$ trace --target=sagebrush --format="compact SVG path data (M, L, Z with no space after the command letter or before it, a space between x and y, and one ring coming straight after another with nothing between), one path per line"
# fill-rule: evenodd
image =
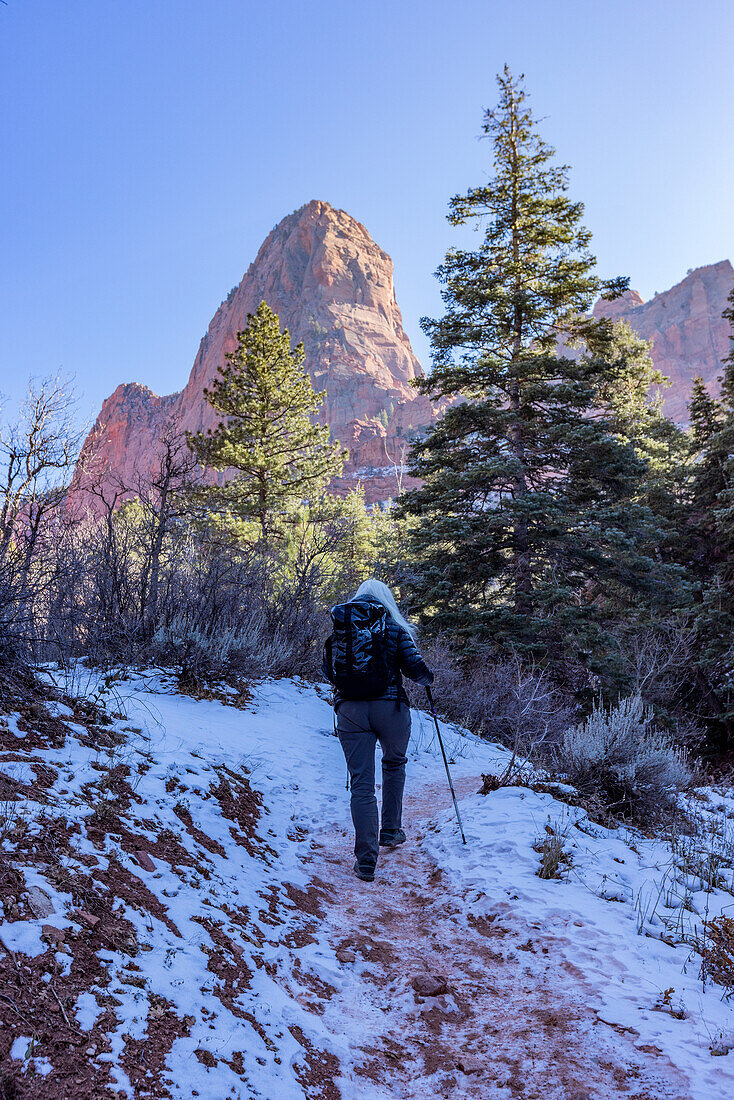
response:
M556 751L557 764L580 793L600 797L613 812L632 817L645 816L671 807L680 793L690 787L694 777L685 749L674 742L670 735L656 727L653 711L643 701L641 695L633 694L609 709L601 703L595 704L590 715L581 723L570 727L565 733Z

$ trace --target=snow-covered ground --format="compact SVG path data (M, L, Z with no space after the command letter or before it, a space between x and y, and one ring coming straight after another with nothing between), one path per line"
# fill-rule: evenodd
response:
M6 1073L23 1074L29 1096L235 1097L273 1100L432 1096L664 1096L713 1100L734 1095L734 1013L717 985L700 981L700 957L690 945L708 919L734 911L722 870L718 888L704 889L677 847L626 829L607 830L552 795L517 786L477 795L483 773L503 771L508 753L455 730L446 730L468 844L462 846L431 721L414 711L406 807L409 844L381 859L374 885L353 879L346 773L325 691L297 681L266 682L239 706L181 695L165 674L152 672L115 684L109 747L90 745L86 724L63 703L55 705L66 736L55 748L28 742L27 724L11 713L0 731L0 772L21 785L43 780L45 802L16 803L1 847L7 864L22 871L27 904L7 911L0 930L11 976L26 963L58 1028L54 1036L18 1001L24 982L4 988ZM537 876L546 826L561 834L568 859L558 880ZM697 804L721 839L734 820L734 798L719 794ZM60 1044L64 1039L84 1056L86 1077L74 1087ZM438 970L447 986L438 996L415 994L412 979ZM68 823L64 838L48 822L63 818Z

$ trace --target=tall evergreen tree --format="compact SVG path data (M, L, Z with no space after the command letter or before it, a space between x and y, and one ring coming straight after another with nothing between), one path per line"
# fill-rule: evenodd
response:
M331 478L341 473L345 454L338 443L331 443L329 428L312 423L324 397L315 391L303 366L304 350L301 343L292 351L288 330L281 332L278 317L263 300L237 337L237 347L229 354L210 388L203 390L208 402L223 417L215 429L188 435L189 445L202 467L236 473L221 486L210 486L198 492L210 513L215 512L238 525L239 533L264 548L280 540L303 500L320 496Z
M637 334L627 322L616 322L609 340L605 333L598 362L594 365L597 378L595 389L595 407L605 417L614 435L632 445L636 454L645 463L645 473L636 491L635 500L649 507L660 531L656 552L670 562L678 562L677 549L685 519L685 486L689 468L689 439L687 433L664 414L662 390L670 382L655 365L651 356L652 344ZM669 593L673 603L688 596L679 585ZM594 357L594 337L589 340L585 355Z
M699 598L702 585L714 569L718 554L715 537L715 513L721 493L726 489L725 464L721 449L721 433L726 421L726 411L722 400L710 395L701 377L696 377L693 381L688 408L690 426L689 433L689 450L692 466L688 487L686 527L680 538L679 552L686 565L697 579Z
M452 248L438 271L446 311L441 319L422 321L432 345L433 371L419 386L434 399L453 399L439 421L412 450L412 471L424 484L403 498L401 509L415 516L413 587L430 627L467 635L471 643L493 643L570 665L577 661L598 672L612 673L603 631L609 614L641 597L655 599L657 565L654 553L658 532L649 509L635 499L647 465L599 407L601 390L613 354L613 325L588 315L598 292L614 298L627 286L623 279L604 284L595 276L589 233L581 223L583 206L567 197L567 168L551 163L555 152L539 137L521 82L506 69L498 78L500 96L497 108L486 112L483 129L494 145L494 178L451 200L448 222L484 230L476 249ZM587 346L586 356L572 350L574 345Z
M731 352L724 362L720 396L716 398L709 394L701 378L694 381L689 411L694 462L688 520L684 542L688 565L697 582L698 608L695 621L699 680L706 700L712 707L712 717L731 735L734 731L734 330ZM724 315L734 327L734 290Z

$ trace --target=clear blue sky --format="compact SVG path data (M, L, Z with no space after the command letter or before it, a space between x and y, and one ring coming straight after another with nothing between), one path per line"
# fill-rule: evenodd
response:
M483 109L495 100L494 75L506 61L525 76L545 137L572 168L572 194L584 201L602 275L627 274L645 298L679 280L689 268L734 256L734 63L734 4L729 0L618 0L613 5L585 0L369 0L269 0L8 0L0 9L0 391L14 398L31 375L60 369L75 376L85 417L122 381L140 380L162 394L184 385L200 339L221 299L242 276L266 234L283 216L312 198L324 199L358 217L394 259L396 288L406 328L421 359L428 359L418 317L441 309L433 273L453 235L444 219L448 197L485 178L490 147L477 139Z

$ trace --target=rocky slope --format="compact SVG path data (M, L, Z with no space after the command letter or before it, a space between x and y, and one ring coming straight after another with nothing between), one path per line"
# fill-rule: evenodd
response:
M690 271L683 280L668 290L645 302L636 291L630 291L616 302L598 302L594 311L597 316L609 316L616 320L625 320L644 338L653 340L653 358L657 366L670 380L670 385L664 392L664 403L666 414L679 422L686 422L691 380L700 374L712 394L717 388L717 380L722 371L722 360L729 352L730 325L722 316L729 294L734 286L734 269L728 259Z
M247 316L264 299L278 314L294 343L304 341L307 368L317 389L326 392L321 417L350 452L350 460L336 488L343 491L362 480L369 502L396 495L395 465L400 463L409 435L432 420L432 405L411 387L410 381L423 373L403 329L393 283L393 266L389 255L374 242L365 227L348 214L320 201L313 201L282 220L269 235L243 279L217 310L199 347L187 385L180 393L160 397L139 383L121 384L105 402L85 446L87 457L92 451L108 482L133 486L148 470L164 425L173 418L182 430L203 430L215 424L215 416L202 393L236 342L236 332L246 325Z

